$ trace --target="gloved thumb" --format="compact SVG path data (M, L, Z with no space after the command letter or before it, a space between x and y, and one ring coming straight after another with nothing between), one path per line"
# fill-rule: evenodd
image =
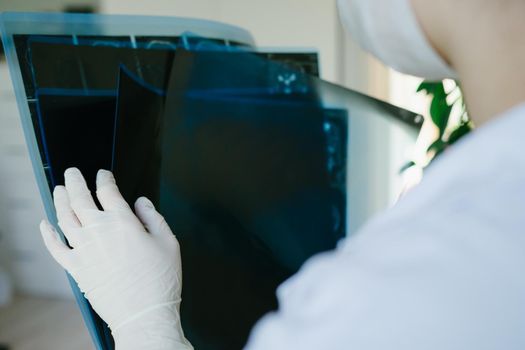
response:
M158 213L153 204L150 200L145 197L140 197L135 203L135 213L139 219L149 232L153 235L167 236L169 237L174 235L162 215Z
M70 269L70 261L71 249L64 243L59 239L58 234L55 229L50 223L44 220L40 224L40 229L45 245L51 254L54 258L60 265L66 269Z

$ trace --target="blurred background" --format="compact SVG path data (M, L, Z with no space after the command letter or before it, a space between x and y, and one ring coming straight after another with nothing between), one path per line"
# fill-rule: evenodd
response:
M29 349L49 350L70 349L93 349L92 345L69 288L64 271L55 263L45 249L38 228L39 221L45 216L25 144L14 94L5 58L0 57L0 344L16 350ZM0 11L74 12L176 16L210 19L240 26L250 31L260 47L283 47L316 48L320 55L322 78L357 90L425 115L428 104L426 97L415 94L421 80L393 72L358 48L344 31L338 19L335 0L116 0L0 0ZM370 133L371 144L380 145L388 151L380 156L386 167L393 167L408 160L423 157L424 152L408 155L401 152L409 141L389 130L375 130ZM391 183L369 201L370 211L378 211L393 203L404 185L402 179L392 179ZM434 131L430 128L424 132L428 139Z

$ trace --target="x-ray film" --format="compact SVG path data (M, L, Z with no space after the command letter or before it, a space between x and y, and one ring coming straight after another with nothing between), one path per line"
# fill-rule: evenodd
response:
M57 223L50 193L54 186L63 183L63 171L70 166L79 167L92 190L97 169L112 169L121 191L129 203L144 195L150 198L164 215L181 242L184 280L181 315L185 333L197 350L241 349L254 323L267 312L276 308L275 288L297 271L308 258L319 252L333 249L340 239L350 234L369 217L367 202L382 181L389 176L370 150L369 128L391 128L414 135L423 120L416 114L320 80L317 53L280 50L258 52L249 34L242 29L212 22L184 19L119 16L2 14L0 23L29 150L49 220ZM113 341L108 327L93 311L72 280L72 287L97 349L114 349Z
M0 29L21 116L22 124L36 177L49 220L57 224L51 195L52 187L62 182L62 170L72 164L79 164L91 185L98 167L111 167L119 70L121 65L157 84L155 77L164 78L165 67L162 60L180 47L199 46L197 41L185 35L188 31L225 46L252 47L254 43L250 34L239 28L214 22L188 19L136 16L111 16L55 14L2 13L0 17ZM113 349L113 341L105 323L94 312L72 280L72 288L91 336L97 349ZM143 50L130 53L129 49ZM138 57L142 53L149 57Z
M121 190L131 201L137 194L148 193L177 235L181 245L184 264L184 288L182 318L186 334L195 347L201 349L241 349L254 322L265 313L276 308L275 290L278 285L298 270L305 260L316 253L334 248L337 241L345 235L345 194L344 160L346 153L346 114L344 110L324 109L314 96L292 96L244 84L242 74L234 85L225 86L225 94L191 89L175 85L164 94L149 88L123 70L120 82L114 170L117 179L122 178ZM225 73L236 67L244 73L244 69L263 68L252 65L251 59L266 65L265 61L250 54L248 62L242 62L242 57L235 53L227 57L233 61L227 66L216 66ZM184 70L183 81L192 76L189 61L179 62L175 60L171 83L179 80L179 72ZM332 122L338 122L340 132L330 145L326 128ZM329 169L332 145L339 158L340 170ZM236 92L244 93L251 90L252 94L239 96ZM143 100L149 111L139 106ZM340 175L332 174L331 170L340 171ZM209 52L214 58L220 52Z

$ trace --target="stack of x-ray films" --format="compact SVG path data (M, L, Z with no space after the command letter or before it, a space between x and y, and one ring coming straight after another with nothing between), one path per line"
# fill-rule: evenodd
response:
M419 117L409 112L321 80L315 52L262 52L254 49L250 35L239 28L210 22L162 18L79 15L43 15L3 14L2 20L3 37L35 171L50 220L56 222L50 194L53 187L63 183L63 170L72 166L80 168L93 190L97 169L112 169L125 199L131 204L138 196L148 196L160 210L180 240L184 270L182 322L187 337L197 349L241 349L252 326L265 313L276 308L275 288L298 270L306 259L319 252L329 250L365 217L354 204L367 194L367 185L356 181L373 169L365 165L368 152L360 128L371 118L413 133L420 124ZM98 349L112 349L113 343L106 325L93 311L72 283L86 321Z

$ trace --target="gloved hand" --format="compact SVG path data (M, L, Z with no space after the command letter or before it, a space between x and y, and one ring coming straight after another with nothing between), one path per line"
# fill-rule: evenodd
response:
M65 171L65 186L57 186L54 191L54 199L59 225L72 248L65 245L60 239L55 229L47 221L43 221L40 227L46 246L58 263L70 273L97 313L109 326L115 339L116 349L132 350L137 349L194 349L184 336L179 316L182 282L180 251L178 242L163 218L154 208L151 202L142 196L135 203L136 216L120 194L111 171L100 170L97 175L97 197L104 210L98 209L80 171L74 167Z

